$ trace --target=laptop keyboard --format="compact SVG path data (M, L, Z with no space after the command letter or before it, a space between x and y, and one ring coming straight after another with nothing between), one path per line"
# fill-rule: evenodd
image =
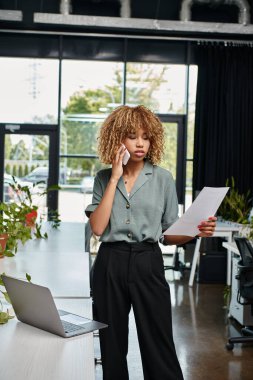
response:
M80 326L72 324L72 323L67 322L63 320L62 319L62 323L64 330L66 333L71 332L78 330L82 329L81 328Z

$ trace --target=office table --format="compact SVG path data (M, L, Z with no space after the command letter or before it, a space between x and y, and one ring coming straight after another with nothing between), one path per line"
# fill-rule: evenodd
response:
M11 320L6 324L0 326L0 356L1 360L0 371L0 380L62 380L95 380L93 340L93 334L91 333L71 338L63 338L20 322L16 320ZM55 299L57 307L91 318L91 300L72 300Z
M231 252L238 256L240 256L240 253L237 246L235 242L224 242L223 241L222 246Z
M89 270L89 254L84 251L84 224L80 223L62 222L59 229L52 229L48 223L43 224L43 231L47 231L48 235L48 239L36 239L28 241L24 246L20 243L16 256L10 258L6 257L0 260L0 273L4 272L8 275L21 278L25 278L26 273L32 276L32 281L41 285L49 287L53 296L76 297L90 297Z
M33 282L49 287L54 297L57 307L79 314L85 317L92 318L92 304L90 296L89 271L89 255L84 250L84 224L80 223L62 223L58 230L51 229L49 224L44 224L43 229L48 231L48 240L38 239L30 241L24 246L20 245L16 257L0 259L0 273L4 272L8 275L25 279L26 272L30 274ZM14 319L5 324L0 326L0 356L1 360L0 375L0 380L43 380L47 379L52 380L95 380L93 333L91 333L71 338L62 338L39 329L29 326Z
M239 231L240 227L231 224L220 222L218 222L216 226L215 233L214 231L213 237L223 237L227 238L228 242L228 243L232 243L233 239L233 234ZM197 264L199 257L200 252L199 251L201 242L201 238L198 238L195 247L193 257L190 274L189 281L189 286L192 286L193 284ZM227 285L231 285L231 251L229 248L227 251Z

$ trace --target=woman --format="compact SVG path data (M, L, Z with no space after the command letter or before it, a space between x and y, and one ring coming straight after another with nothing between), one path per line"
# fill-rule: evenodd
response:
M135 317L145 380L182 380L183 376L177 357L173 341L171 315L170 290L164 275L162 254L158 242L163 232L178 219L178 205L174 181L171 175L168 171L157 166L163 156L164 142L164 131L160 120L149 110L143 106L132 107L120 106L107 117L100 131L98 151L102 162L113 166L109 169L100 170L95 179L92 204L87 207L86 213L90 218L90 224L94 234L100 236L101 242L93 273L94 318L109 325L108 329L100 330L100 341L104 380L128 380L127 362L128 340L128 315L132 305ZM199 222L199 236L207 237L212 235L215 228L215 217L210 217L208 221ZM165 244L182 244L194 238L187 236L166 236L163 237ZM130 158L126 165L121 164L127 148Z

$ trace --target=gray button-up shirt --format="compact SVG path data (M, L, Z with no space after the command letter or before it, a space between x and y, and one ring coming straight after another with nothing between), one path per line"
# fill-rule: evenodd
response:
M148 241L149 242L157 242L162 234L162 232L175 222L178 218L178 203L174 181L170 172L162 168L153 165L148 161L146 161L144 167L140 173L129 196L127 193L122 176L118 182L112 208L109 224L99 239L103 242L113 242L117 241L136 242ZM87 216L94 211L99 204L104 193L111 176L111 169L105 169L98 172L94 182L92 204L88 205L85 211Z

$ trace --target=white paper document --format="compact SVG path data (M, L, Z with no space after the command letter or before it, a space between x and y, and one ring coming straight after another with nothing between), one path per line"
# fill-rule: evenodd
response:
M214 216L217 211L229 188L230 187L221 187L217 188L213 187L204 187L192 204L184 214L170 227L162 234L167 235L177 235L196 236L200 232L198 228L200 222L208 219L209 217Z

